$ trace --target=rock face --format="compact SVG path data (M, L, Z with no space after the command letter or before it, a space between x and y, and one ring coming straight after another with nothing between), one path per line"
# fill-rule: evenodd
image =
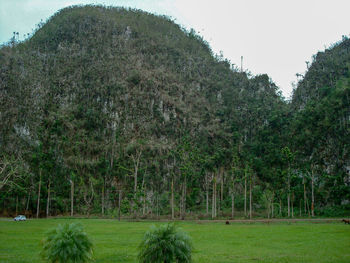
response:
M35 137L40 127L48 118L55 123L62 117L61 124L65 125L69 117L74 121L71 127L74 131L78 119L82 122L80 127L102 134L118 132L129 138L142 138L156 142L165 136L171 141L175 141L184 131L192 135L201 130L206 130L213 135L221 129L214 120L219 108L227 107L224 96L236 99L229 102L233 108L243 103L243 96L238 96L238 90L249 86L249 81L246 75L231 71L228 63L214 58L208 45L192 32L187 34L180 27L164 17L159 17L139 11L118 8L88 7L67 8L56 14L29 39L13 47L4 47L1 51L1 90L6 99L2 109L4 113L1 117L3 121L12 123L11 127L25 127L26 133L32 132ZM3 134L12 132L5 129ZM62 127L63 131L67 131L68 127Z
M305 155L305 160L317 163L317 169L329 174L332 179L333 176L333 185L336 181L345 182L348 175L350 175L348 167L350 156L350 134L349 130L350 120L350 70L349 66L350 60L350 39L344 37L342 40L324 51L319 53L313 57L313 61L305 76L298 84L297 88L294 92L291 106L294 112L294 129L300 131L296 138L301 140L296 143L299 147L299 151Z
M323 52L319 52L313 56L313 60L311 65L308 69L304 78L300 80L296 89L293 94L293 100L292 102L293 106L296 110L305 108L308 101L314 99L319 100L328 95L329 95L328 89L335 89L338 81L343 78L349 77L349 69L348 64L350 60L350 39L343 37L343 40L333 45Z
M180 69L191 60L198 60L201 52L206 52L207 59L214 63L213 59L205 48L192 52L191 45L198 47L203 44L196 40L188 41L188 35L169 20L137 11L127 11L123 9L109 9L97 7L65 8L53 17L34 34L32 38L12 48L2 48L2 78L1 89L6 97L3 119L12 115L16 134L27 134L32 130L35 135L43 121L52 114L57 116L72 115L74 119L88 120L86 125L93 129L107 130L111 127L115 127L129 137L140 137L156 140L167 134L165 130L165 122L176 133L178 125L184 126L183 119L200 119L201 110L209 103L199 91L189 96L187 90L188 75L196 68L187 68L185 73ZM181 46L182 41L189 45L187 50ZM200 97L204 104L190 97ZM190 129L195 126L188 122ZM141 26L138 20L143 21Z

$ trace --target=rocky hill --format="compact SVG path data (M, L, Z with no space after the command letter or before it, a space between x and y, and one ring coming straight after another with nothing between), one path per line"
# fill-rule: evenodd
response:
M350 117L350 39L344 37L342 41L338 42L328 49L315 55L312 63L304 78L299 82L298 86L293 95L292 106L294 110L295 120L295 132L299 132L296 138L302 139L297 144L300 151L305 153L309 158L317 160L329 172L336 173L350 171L350 151L349 153L350 129L349 123Z
M254 76L237 70L229 61L214 55L208 44L192 30L188 32L166 17L157 16L138 10L97 6L77 6L60 10L23 42L12 41L0 48L0 122L4 124L0 126L1 198L3 202L2 214L17 210L40 214L83 213L114 213L117 206L125 214L142 215L153 214L179 214L183 216L189 211L208 211L209 197L212 203L212 216L229 208L235 194L238 210L247 207L247 188L250 179L250 189L256 193L255 203L260 203L275 195L282 201L289 195L289 208L291 190L286 192L287 171L291 172L291 163L280 150L287 147L297 158L293 165L295 171L304 169L301 164L313 154L308 149L317 142L295 131L304 130L316 136L317 132L306 126L317 122L316 116L300 109L321 98L313 95L322 78L333 87L340 87L333 95L338 98L347 75L343 53L348 46L345 41L334 48L337 57L342 57L332 66L334 73L325 73L325 65L330 61L320 54L295 92L291 108L283 99L277 87L267 75ZM345 118L345 130L335 134L343 140L334 139L337 144L344 144L348 123ZM301 181L296 179L294 183L296 198L302 199ZM347 100L342 104L335 104L334 113L340 108L344 117ZM343 150L341 160L348 158L348 150ZM329 74L343 77L329 80ZM338 120L329 126L337 127ZM329 100L321 102L327 107ZM303 120L305 116L315 119ZM321 146L327 141L319 141ZM324 126L317 126L320 131Z

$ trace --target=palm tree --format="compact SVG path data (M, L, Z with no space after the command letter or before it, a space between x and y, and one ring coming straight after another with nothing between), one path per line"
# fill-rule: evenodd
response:
M138 255L140 263L173 263L171 262L186 263L191 262L192 243L190 238L187 234L183 232L178 230L173 224L166 224L158 227L152 226L150 230L145 234L143 239L139 247L140 250Z
M50 230L47 234L47 237L43 241L43 247L42 254L45 259L50 262L55 263L68 263L72 262L77 263L81 263L88 262L92 257L92 249L93 245L87 235L84 231L82 225L78 223L68 224L60 225L55 229Z

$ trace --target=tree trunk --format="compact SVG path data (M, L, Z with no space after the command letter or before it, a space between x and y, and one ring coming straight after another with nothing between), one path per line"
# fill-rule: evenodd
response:
M146 198L147 194L146 196L147 192L145 187L144 189L143 200L143 207L142 212L144 216L146 213Z
M292 193L291 208L292 214L292 218L294 218L294 192Z
M72 177L70 181L71 185L71 194L70 192L71 198L71 218L74 214L74 182Z
M137 188L137 183L138 175L137 177L138 171L138 163L136 167L135 165L134 180L134 196L136 196Z
M218 185L216 185L216 189L215 204L216 207L215 212L215 217L217 217L220 212L220 183L219 186L219 191L217 188ZM218 199L219 201L219 202L217 201Z
M140 163L141 153L142 155L142 149L136 153L136 156L132 155L132 157L134 165L134 199L133 204L135 203L136 197L137 187L138 175L138 171ZM134 212L136 215L136 208Z
M181 219L184 219L186 215L186 204L187 188L187 178L185 175L184 190L184 197L183 202L184 200L183 207L183 218Z
M39 174L40 172L39 180L38 195L37 203L37 207L36 218L40 217L39 216L40 208L40 197L41 189L41 185L42 173L40 168Z
M290 216L290 194L288 193L287 195L287 199L288 211L287 212L289 218Z
M247 175L245 171L244 186L244 215L247 216Z
M212 199L212 219L214 219L216 215L216 176L214 176L213 180L213 184Z
M29 208L29 204L31 196L31 191L30 189L28 196L27 202L26 206L25 213L27 213Z
M215 198L217 203L216 202L216 207L219 214L220 210L220 194L221 178L221 170L219 170L217 178L217 182L219 185L219 189L220 190L216 191L217 196L216 194ZM217 202L217 199L219 199L219 202ZM217 184L216 187L217 189Z
M171 187L171 219L174 220L174 178L172 178Z
M159 207L159 194L157 191L156 200L156 204L157 216L158 221L159 219L160 214Z
M235 187L234 183L234 180L232 180L232 188L231 199L232 203L231 204L231 211L232 215L231 216L233 220L234 218L234 204L235 206L234 199L234 185Z
M214 197L215 201L214 202L214 216L216 219L217 213L217 205L218 204L217 200L218 202L217 197L217 181L216 179L218 178L215 178L215 193Z
M288 173L288 177L287 184L288 190L287 197L288 213L288 217L290 217L290 168L289 166Z
M184 218L183 217L184 209L184 183L182 183L182 187L181 191L182 189L181 197L180 212L180 219Z
M312 197L311 210L311 214L313 218L314 216L314 173L312 169L311 185L312 187Z
M304 213L306 216L307 212L307 200L306 191L305 178L303 177L304 194Z
M119 190L118 203L118 219L120 222L121 218L121 204L122 192L123 191Z
M16 195L16 217L18 214L18 195Z
M282 198L280 198L280 216L282 216Z
M206 192L206 213L208 216L209 212L209 191L207 187Z
M222 170L221 175L221 186L220 201L220 209L221 213L223 210L223 206L222 208L223 204L223 200L224 186L224 173Z
M183 214L183 184L182 182L180 189L181 193L180 202L179 208L180 208L179 214L180 220Z
M102 216L104 215L105 201L105 178L103 178L102 192L101 195L101 212Z
M272 195L271 210L271 217L274 218L274 192L273 190Z
M232 193L232 198L231 196L232 201L232 205L231 203L232 209L231 208L232 212L231 210L232 214L231 216L233 220L234 218L235 206L234 193Z
M104 203L104 212L107 213L108 213L108 212L111 207L111 203L109 197L110 197L110 193L111 189L108 188L108 185L110 184L106 183L105 184L105 188Z
M250 209L249 216L251 220L252 218L252 175L250 175L250 191L249 196L250 194L249 209Z
M49 177L48 182L48 192L46 206L46 217L49 217L49 213L50 201L50 196L51 192L50 191L51 181Z
M208 173L206 173L205 178L206 195L206 215L209 215L209 178Z

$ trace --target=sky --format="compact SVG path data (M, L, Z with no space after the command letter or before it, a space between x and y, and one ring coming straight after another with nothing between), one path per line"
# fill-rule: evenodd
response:
M209 43L214 53L220 54L237 66L241 67L241 56L243 56L243 68L254 75L267 73L280 89L286 98L290 97L293 89L293 85L297 80L296 73L304 74L306 69L306 61L311 61L312 55L323 50L341 39L343 35L350 36L350 0L209 0L106 0L102 1L80 0L0 0L0 44L8 41L12 36L14 31L20 33L20 40L25 35L32 32L35 27L41 20L45 21L58 10L67 6L82 4L99 4L137 8L149 12L172 17L174 21L187 29L193 29Z

